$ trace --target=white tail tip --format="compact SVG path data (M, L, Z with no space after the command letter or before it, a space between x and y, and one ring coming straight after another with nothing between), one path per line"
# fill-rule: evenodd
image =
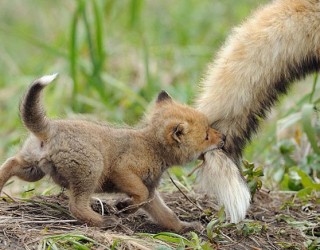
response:
M53 73L55 74L47 75L43 76L37 80L35 81L41 82L41 84L46 85L47 85L53 81L58 75L58 73Z
M251 197L249 190L238 169L231 159L230 159L221 151L216 151L214 152L209 152L205 154L205 160L200 172L200 181L201 189L210 196L215 196L220 205L224 205L226 213L232 223L237 223L244 219L248 210L250 205Z

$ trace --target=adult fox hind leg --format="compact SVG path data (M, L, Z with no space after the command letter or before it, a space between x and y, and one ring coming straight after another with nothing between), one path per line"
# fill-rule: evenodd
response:
M289 83L301 78L307 74L320 69L320 0L276 0L255 12L242 26L235 28L225 44L218 53L215 60L209 67L207 73L202 82L202 90L196 99L196 105L199 110L207 115L212 126L225 134L227 139L223 151L207 154L202 174L201 186L207 193L217 197L220 203L224 204L232 222L238 222L244 218L250 202L250 194L237 168L240 164L243 148L257 130L259 125L259 121L265 118L269 110L277 100L280 95L286 93ZM210 175L217 178L213 180ZM228 184L228 188L223 187Z

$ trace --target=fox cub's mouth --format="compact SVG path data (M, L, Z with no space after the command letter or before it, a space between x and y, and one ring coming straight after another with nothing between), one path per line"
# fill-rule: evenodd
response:
M224 135L222 135L222 137L219 143L215 145L210 146L204 153L203 151L203 154L207 153L207 152L219 149L222 149L223 148L225 144L226 136Z
M222 149L225 143L222 139L218 144L210 146L210 147L206 149L203 153L204 154L210 151L221 149Z
M200 154L201 155L197 158L200 160L204 160L204 155L208 152L216 150L218 150L222 149L224 145L224 141L220 141L222 142L219 142L219 144L215 145L212 146L207 149L207 150Z

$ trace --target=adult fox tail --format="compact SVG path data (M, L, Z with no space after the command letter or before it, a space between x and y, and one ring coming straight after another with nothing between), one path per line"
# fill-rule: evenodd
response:
M40 139L43 140L47 139L50 126L49 120L46 116L42 105L40 101L41 93L42 89L54 80L57 76L57 73L52 75L47 75L40 78L34 81L31 85L27 91L20 104L20 115L23 122L26 127L36 136Z
M227 213L234 215L231 221L236 222L244 218L245 212L248 208L250 197L239 172L230 170L239 167L243 149L257 130L259 125L259 121L263 120L280 95L286 93L291 82L303 78L306 74L320 70L320 0L276 0L255 12L243 25L234 29L224 45L217 54L216 58L210 66L201 84L202 88L195 101L197 109L206 114L213 127L217 129L226 135L225 153L230 159L221 154L207 154L206 166L202 171L210 171L212 176L222 175L227 181L228 188L224 188L223 185L217 185L215 190L207 190L207 192L220 198L220 202L228 209ZM201 175L206 177L203 181L202 186L213 187L209 184L209 178L206 172ZM242 200L242 205L239 206L239 194Z

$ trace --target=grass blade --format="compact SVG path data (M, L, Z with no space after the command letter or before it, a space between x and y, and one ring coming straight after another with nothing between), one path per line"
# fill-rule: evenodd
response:
M93 0L92 3L94 14L95 22L96 34L96 38L97 54L99 57L99 68L100 70L103 65L103 63L105 59L105 56L103 44L103 36L104 38L103 30L102 26L103 22L102 14L99 7L96 0Z
M312 89L310 95L309 102L312 103L313 97L315 93L316 89L316 87L318 79L318 73L315 73L314 75L314 79Z
M312 115L314 111L314 106L311 104L305 104L302 108L301 112L302 114L302 123L303 129L306 134L311 145L315 153L317 153L319 156L320 154L320 149L318 146L317 141L316 137L317 138L315 130L312 125Z
M24 33L8 27L0 26L0 32L1 32L7 35L11 35L27 42L38 48L42 48L43 49L47 52L60 57L66 58L68 57L68 53L60 48L53 47L52 45L47 43L42 40L44 39L38 39L26 33Z
M85 7L85 1L78 1L78 6L73 16L71 27L70 41L70 45L69 50L70 50L69 57L70 64L71 76L73 80L73 85L72 102L73 108L78 112L79 108L76 101L76 94L78 93L79 89L77 74L78 74L77 66L78 62L77 43L77 28L80 16L83 11Z

